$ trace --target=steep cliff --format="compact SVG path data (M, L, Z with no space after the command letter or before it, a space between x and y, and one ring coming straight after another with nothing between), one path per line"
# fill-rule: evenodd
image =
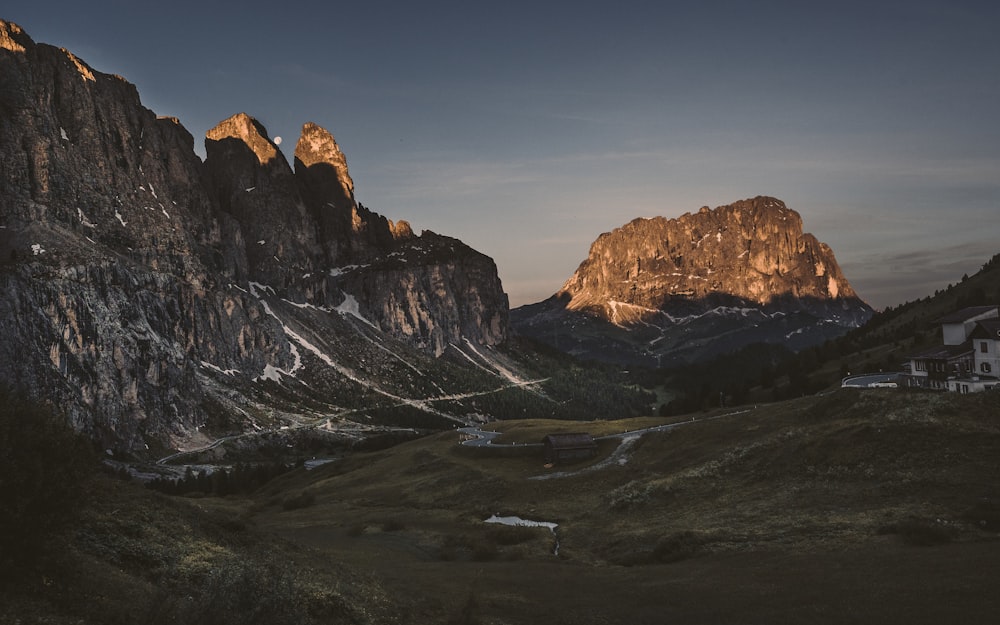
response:
M872 311L849 286L830 248L802 229L801 216L773 197L758 197L711 209L704 207L675 219L660 217L637 219L597 239L575 273L549 301L516 310L513 321L519 331L555 344L561 334L562 347L578 354L605 359L658 364L706 358L751 342L780 342L798 350L849 330L867 321Z
M374 411L401 405L439 420L450 418L425 400L444 391L434 372L453 365L435 358L464 344L488 349L507 337L507 303L493 261L456 240L429 233L416 236L405 222L393 223L356 203L346 160L330 133L314 124L304 125L293 170L257 119L238 113L207 133L205 162L194 153L194 139L176 119L160 118L142 106L136 89L122 78L95 71L69 51L36 43L15 24L0 21L0 300L0 382L63 406L77 426L112 448L134 452L196 445L209 440L206 430L233 432L326 419L347 412L370 420Z

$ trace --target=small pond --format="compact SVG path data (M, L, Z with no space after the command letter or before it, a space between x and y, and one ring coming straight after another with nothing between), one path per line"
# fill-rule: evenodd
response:
M537 521L524 519L518 516L499 516L496 513L484 521L485 523L498 524L513 526L536 527L544 527L549 529L555 539L553 551L553 555L558 555L559 551L559 540L557 532L558 524L553 522Z

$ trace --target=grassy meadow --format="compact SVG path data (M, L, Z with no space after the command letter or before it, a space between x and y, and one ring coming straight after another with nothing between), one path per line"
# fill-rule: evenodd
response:
M58 538L59 548L8 587L0 623L40 612L51 622L434 623L889 623L992 622L1000 603L994 591L1000 565L1000 395L961 396L844 389L828 395L738 409L671 418L679 427L641 437L618 462L588 471L617 449L617 439L601 441L597 458L580 464L546 468L539 449L521 456L500 456L460 447L456 432L444 432L371 453L356 453L316 469L287 472L248 497L166 496L105 477L96 479L79 523ZM532 420L493 423L506 442L538 442L547 432L586 431L597 436L668 423L666 418L579 423ZM555 534L544 528L484 524L494 513L559 524Z

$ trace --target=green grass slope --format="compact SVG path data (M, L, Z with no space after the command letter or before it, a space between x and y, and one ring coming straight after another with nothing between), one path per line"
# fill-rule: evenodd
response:
M645 435L622 450L617 439L600 441L598 457L579 464L546 468L537 447L502 454L459 446L458 433L444 432L384 450L354 454L311 471L295 470L274 480L250 497L170 498L101 477L78 524L59 538L56 554L7 585L0 600L0 622L29 622L40 613L48 623L107 622L489 623L888 623L993 622L1000 603L994 588L1000 567L1000 393L966 396L844 389L824 396L674 418L675 429ZM600 436L669 422L649 418L585 423L533 420L494 423L507 442L528 443L551 431L584 430ZM559 524L555 534L543 527L508 527L483 523L493 513Z

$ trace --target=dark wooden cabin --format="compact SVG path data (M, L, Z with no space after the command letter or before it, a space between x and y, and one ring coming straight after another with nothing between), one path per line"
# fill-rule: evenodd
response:
M589 459L596 453L597 444L593 437L586 433L567 433L565 434L551 434L544 437L542 441L544 448L545 463L558 464Z

